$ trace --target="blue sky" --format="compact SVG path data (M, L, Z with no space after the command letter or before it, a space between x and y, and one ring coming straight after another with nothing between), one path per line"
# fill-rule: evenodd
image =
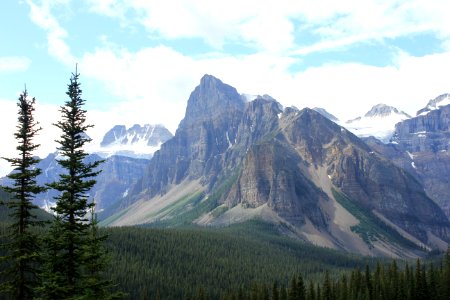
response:
M58 117L57 106L63 104L70 75L78 63L84 95L91 120L97 125L92 134L96 139L116 123L131 125L135 123L163 123L173 132L183 116L188 97L204 73L211 74L232 85L242 93L271 95L286 106L308 107L321 106L344 120L359 116L378 103L388 103L413 115L430 99L450 90L449 72L450 68L450 3L446 0L377 1L373 0L331 0L227 1L177 0L167 1L147 0L9 0L0 2L0 100L3 128L1 139L12 136L16 98L26 82L30 95L37 97L38 115L44 128L42 133L43 153L49 150L56 134L51 125ZM12 152L7 146L0 149L1 157Z

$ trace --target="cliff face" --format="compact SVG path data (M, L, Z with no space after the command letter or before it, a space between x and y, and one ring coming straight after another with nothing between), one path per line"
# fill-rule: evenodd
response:
M437 105L436 99L447 99L439 97L431 101L427 107L419 111L419 115L415 117L396 124L396 130L391 143L386 145L371 139L366 139L367 142L374 150L383 155L400 167L404 169L418 180L423 186L427 195L432 199L443 209L447 216L450 216L450 116L450 105L440 106Z
M345 129L310 109L282 108L280 104L268 96L258 97L250 102L245 102L235 89L206 74L189 98L185 116L173 138L164 144L151 161L143 177L133 188L122 205L126 209L111 219L110 224L117 225L148 223L177 224L178 220L213 226L221 226L255 217L281 224L299 238L322 245L367 254L404 255L404 249L391 237L398 236L418 245L441 246L450 239L449 232L450 224L443 212L425 193L422 187L414 177L373 151L367 144Z
M437 109L425 112L415 117L396 124L393 140L394 141L402 145L403 148L411 153L416 152L431 152L435 153L441 151L445 151L450 150L450 104Z

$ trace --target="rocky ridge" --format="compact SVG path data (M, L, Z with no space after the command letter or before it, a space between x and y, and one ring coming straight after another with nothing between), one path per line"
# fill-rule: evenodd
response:
M138 124L136 124L127 129L125 125L117 125L110 129L104 136L100 144L100 149L94 152L97 154L105 158L114 155L119 155L137 158L145 158L150 159L154 152L165 142L173 137L169 130L162 125L154 125L146 124L142 126Z
M171 226L183 221L212 226L222 226L255 217L276 223L296 237L319 245L366 254L398 256L414 256L414 249L430 247L444 247L449 239L449 222L440 208L428 198L420 184L408 173L372 150L369 146L344 128L332 122L312 109L283 108L276 100L266 96L248 102L232 87L209 75L205 75L189 97L186 114L174 136L156 152L143 177L130 191L125 200L121 202L122 211L105 222L110 225L126 225L152 223Z

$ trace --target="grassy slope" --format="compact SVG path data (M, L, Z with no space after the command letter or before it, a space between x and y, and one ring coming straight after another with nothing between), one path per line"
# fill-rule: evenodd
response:
M420 250L420 248L414 243L404 237L399 233L384 222L373 213L362 207L350 199L344 194L337 191L338 190L333 189L333 195L338 202L360 221L360 223L350 229L360 235L363 240L370 246L372 242L378 239L386 239L390 242L394 242L403 247L416 250Z

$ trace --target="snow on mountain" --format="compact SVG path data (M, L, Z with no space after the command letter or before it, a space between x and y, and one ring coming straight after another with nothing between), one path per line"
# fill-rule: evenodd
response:
M441 107L448 105L450 105L450 94L442 94L434 99L430 100L425 108L422 109L417 112L417 116L422 115L424 115L430 112L431 111L438 109Z
M395 130L395 124L411 117L411 116L404 112L399 110L394 107L383 104L377 104L371 108L371 110L361 117L348 121L341 125L345 127L359 137L364 137L373 136L384 142L388 142Z
M151 158L154 152L158 150L163 143L174 136L162 125L156 125L146 124L142 126L138 124L136 124L127 129L125 125L116 125L106 133L100 145L100 148L94 152L103 157L108 157L112 155L120 155L138 158Z

